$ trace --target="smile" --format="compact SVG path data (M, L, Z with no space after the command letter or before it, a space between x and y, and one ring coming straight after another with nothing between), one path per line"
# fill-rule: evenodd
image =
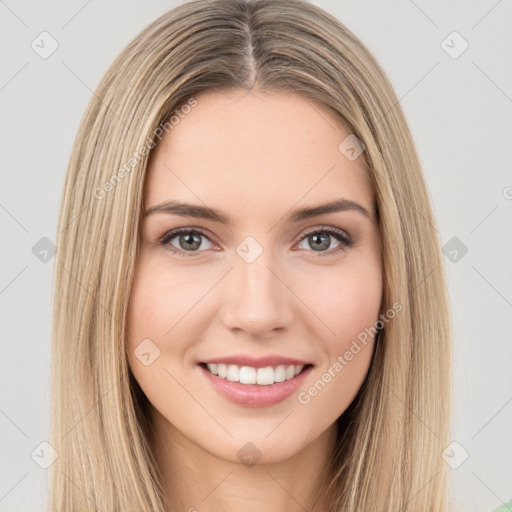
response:
M223 397L233 403L247 407L268 407L283 401L299 390L307 376L313 368L313 364L299 365L279 365L274 367L270 366L257 368L248 366L240 366L232 364L212 363L199 363L198 367L211 386Z
M206 368L214 375L232 382L239 382L243 384L256 384L261 386L265 386L291 380L303 370L304 365L287 365L269 366L261 368L257 368L249 366L240 366L233 364L206 364Z

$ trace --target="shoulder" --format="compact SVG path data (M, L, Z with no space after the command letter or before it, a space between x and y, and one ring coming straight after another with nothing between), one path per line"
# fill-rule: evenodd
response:
M497 508L492 510L491 512L512 512L512 500L506 503L505 503Z

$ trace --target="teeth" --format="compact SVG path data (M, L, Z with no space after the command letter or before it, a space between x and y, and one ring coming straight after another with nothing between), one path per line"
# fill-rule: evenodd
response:
M268 385L289 380L293 378L301 372L304 366L302 365L280 365L276 367L269 366L262 368L257 368L246 366L239 367L238 365L214 364L206 364L208 370L213 374L233 382L239 382L245 384L249 384Z
M238 381L244 384L257 384L257 372L255 368L244 366L239 369L239 377ZM235 364L231 366L236 369L234 370L238 370L238 368Z
M227 374L227 366L222 364L218 364L218 376L222 378L226 378Z

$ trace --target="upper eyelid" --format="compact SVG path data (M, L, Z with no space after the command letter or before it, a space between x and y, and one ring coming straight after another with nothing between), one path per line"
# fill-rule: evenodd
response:
M302 238L312 233L326 231L333 231L337 233L340 233L344 235L349 239L352 239L351 235L345 230L334 226L326 225L324 224L319 226L308 228L301 232L301 236Z
M167 231L161 236L159 237L159 241L162 241L166 239L170 240L182 233L187 233L191 232L193 233L197 233L206 238L211 242L215 243L212 238L207 232L200 228L192 227L184 227L182 228L178 228Z

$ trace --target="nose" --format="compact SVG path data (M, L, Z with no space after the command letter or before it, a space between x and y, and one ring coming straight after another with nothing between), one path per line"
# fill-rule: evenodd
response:
M271 258L270 251L265 251L254 261L249 263L237 255L235 257L234 267L228 275L225 284L226 289L224 307L222 317L224 326L231 330L244 331L248 336L262 338L275 335L275 331L281 330L290 326L293 320L293 301L294 295L287 286L286 280L277 269L276 261Z

